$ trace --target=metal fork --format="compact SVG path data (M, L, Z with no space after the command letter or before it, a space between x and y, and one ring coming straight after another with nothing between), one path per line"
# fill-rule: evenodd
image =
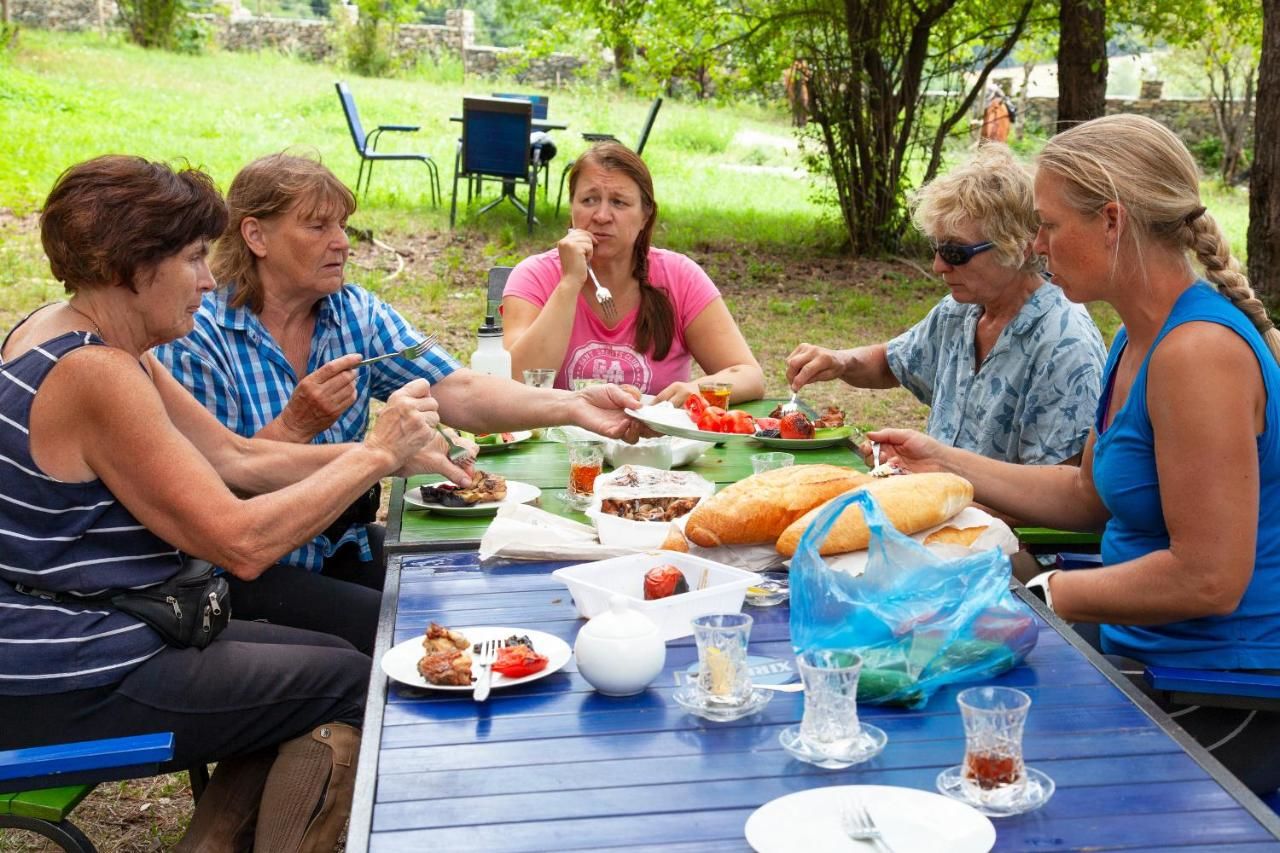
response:
M473 697L476 702L484 702L488 697L490 692L492 677L492 668L496 660L498 650L501 640L491 639L481 643L479 652L474 655L473 662L481 669L473 693Z
M432 348L438 345L438 338L434 335L429 335L421 341L403 350L383 355L367 358L359 362L356 366L363 366L384 360L398 357L410 360L415 360Z
M817 411L810 406L799 400L798 395L798 391L794 391L787 403L783 404L780 410L782 415L797 411L801 411L808 417L815 420L819 417Z
M459 465L464 461L471 458L471 452L468 450L454 443L449 434L437 423L436 428L449 446L447 457L452 464Z
M881 832L875 823L865 804L860 801L855 801L845 806L841 813L841 827L848 837L854 840L870 840L875 848L885 853L893 853L892 849L884 840Z
M595 286L595 296L598 302L605 314L607 319L611 321L616 320L616 307L611 292L601 284L593 269L588 265L587 267L589 275Z

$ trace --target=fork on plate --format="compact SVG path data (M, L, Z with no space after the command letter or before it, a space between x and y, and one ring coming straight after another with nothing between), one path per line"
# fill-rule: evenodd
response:
M854 800L843 808L841 814L841 825L843 830L850 839L870 841L875 848L883 853L893 853L892 848L884 841L881 831L877 826L865 804L859 800Z
M474 701L483 702L488 698L490 692L492 677L492 668L496 660L498 649L501 641L494 639L483 641L480 645L480 650L473 657L473 663L479 667L479 674L473 692Z
M421 341L405 349L399 351L364 359L355 366L359 367L384 360L398 357L410 360L414 360L420 357L432 348L438 345L438 338L434 335L429 335Z
M595 287L595 296L607 319L612 322L616 319L616 307L611 292L601 284L593 269L589 264L587 268L590 277Z

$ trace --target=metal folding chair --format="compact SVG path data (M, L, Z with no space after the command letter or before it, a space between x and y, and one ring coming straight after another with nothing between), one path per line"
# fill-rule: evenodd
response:
M437 166L427 153L378 153L376 148L380 135L385 132L417 132L421 127L417 125L379 125L372 133L366 134L359 116L352 93L344 82L335 83L356 151L361 159L355 190L357 194L361 194L361 184L363 180L366 195L371 179L374 163L380 161L421 161L428 167L433 206L438 206L442 194Z
M472 197L472 187L486 180L502 182L502 194L477 212L484 213L508 199L526 216L530 234L536 221L534 213L540 164L535 153L531 152L529 142L533 106L529 101L466 97L463 106L463 130L456 154L450 221L452 228L456 222L458 183L460 178L468 178L468 205ZM515 194L515 185L522 182L529 186L528 204L522 202Z

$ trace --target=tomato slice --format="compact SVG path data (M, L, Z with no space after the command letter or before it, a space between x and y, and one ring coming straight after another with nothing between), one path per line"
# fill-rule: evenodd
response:
M755 417L755 423L758 430L772 430L779 429L780 425L780 419L769 417Z
M707 403L699 394L691 394L685 401L683 405L684 409L689 413L691 418L696 422L700 418L707 408Z
M753 434L755 431L755 422L751 415L742 410L729 410L724 417L724 423L727 427L723 431L742 434Z
M493 665L493 670L500 673L509 678L519 678L542 670L548 665L549 658L535 652L526 645L517 645L500 648L497 659Z
M697 426L699 430L714 432L724 432L724 418L726 413L724 409L714 406L708 406L702 414L697 420Z

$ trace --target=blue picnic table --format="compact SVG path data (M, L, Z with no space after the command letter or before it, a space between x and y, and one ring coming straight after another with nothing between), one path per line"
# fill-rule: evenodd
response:
M941 690L923 709L865 706L861 716L889 733L884 753L862 766L830 772L793 760L778 744L779 730L800 720L803 695L779 692L759 715L731 723L709 723L684 713L671 699L676 675L697 659L692 637L669 643L666 670L646 692L617 700L594 693L570 663L560 672L528 684L494 692L486 704L475 704L468 694L431 693L390 682L374 666L347 851L520 851L585 849L746 851L743 826L753 810L774 798L806 788L850 784L894 785L933 791L936 774L961 759L964 739L953 688ZM1023 665L992 681L1026 690L1033 702L1025 737L1026 761L1055 779L1058 790L1044 808L1021 816L996 820L996 850L1110 850L1247 851L1280 850L1280 820L1058 619L1032 599L1040 629L1039 643ZM430 619L453 625L505 625L546 631L572 643L581 624L568 593L549 573L563 563L535 563L480 567L474 549L394 556L390 559L376 654L421 633ZM755 618L750 653L781 658L790 656L787 606L744 609Z

